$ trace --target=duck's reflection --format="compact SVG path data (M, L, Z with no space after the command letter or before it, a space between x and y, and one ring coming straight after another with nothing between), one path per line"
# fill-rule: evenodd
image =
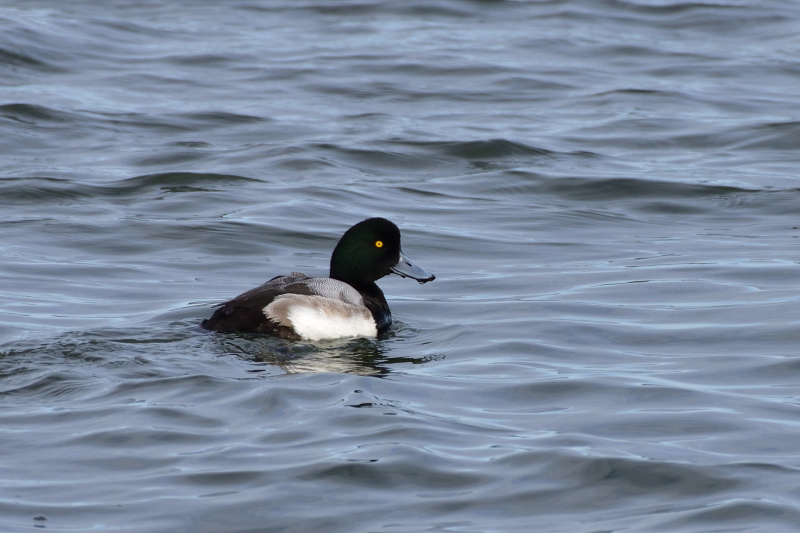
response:
M440 358L433 356L423 356L416 358L391 356L391 347L397 336L393 330L376 340L360 338L352 339L343 339L310 343L285 341L271 337L252 334L230 334L218 337L219 345L225 352L255 363L275 365L288 374L303 373L318 373L329 372L376 376L380 377L389 374L394 366L403 363L420 364Z

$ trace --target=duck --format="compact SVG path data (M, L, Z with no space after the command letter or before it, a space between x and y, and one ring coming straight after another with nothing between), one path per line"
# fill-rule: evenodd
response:
M331 255L329 277L313 277L297 272L275 277L261 285L217 306L215 312L201 323L201 327L207 330L226 333L235 332L261 333L292 341L304 340L315 341L352 337L376 338L389 330L392 324L392 315L383 292L375 282L390 274L413 279L422 284L435 280L434 275L411 262L401 249L401 232L394 223L384 218L368 218L352 226L341 237Z

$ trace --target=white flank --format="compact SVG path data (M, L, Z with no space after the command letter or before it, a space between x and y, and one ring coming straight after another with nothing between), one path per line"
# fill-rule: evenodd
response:
M368 309L362 305L355 305L340 300L318 296L290 294L285 294L280 296L264 308L264 314L270 319L293 328L295 332L304 339L312 341L348 337L377 337L377 328L372 315Z

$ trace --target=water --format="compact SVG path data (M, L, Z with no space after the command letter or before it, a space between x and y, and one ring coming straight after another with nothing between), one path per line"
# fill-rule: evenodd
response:
M551 1L413 1L405 2L16 2L0 6L0 478L0 528L4 531L261 532L796 531L800 520L800 427L800 267L798 162L800 158L800 7L793 2ZM214 335L197 328L214 305L281 273L325 274L330 252L344 229L368 216L386 216L401 226L407 254L438 277L424 286L392 276L380 281L395 315L395 327L384 339L291 344L254 335Z

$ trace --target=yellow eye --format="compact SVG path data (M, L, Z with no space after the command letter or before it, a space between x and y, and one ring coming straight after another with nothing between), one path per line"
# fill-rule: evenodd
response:
M375 242L375 246L378 248L382 248L383 246L383 242L379 240Z

